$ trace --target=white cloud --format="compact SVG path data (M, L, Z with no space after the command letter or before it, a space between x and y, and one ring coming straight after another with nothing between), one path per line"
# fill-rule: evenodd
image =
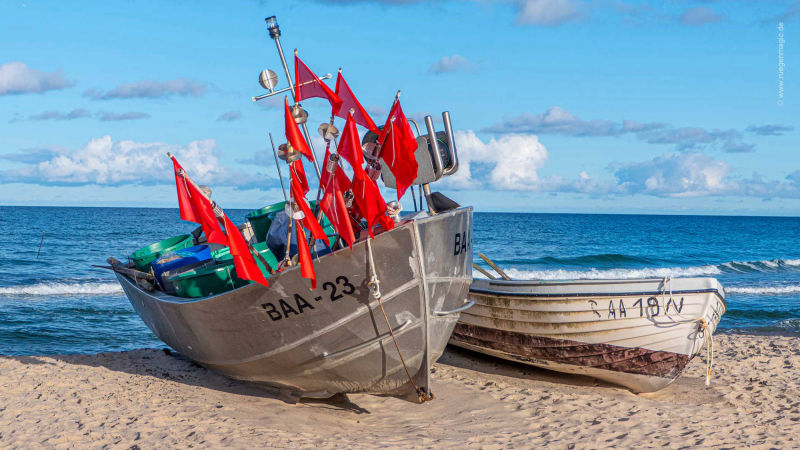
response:
M698 26L722 21L724 19L720 15L710 8L703 6L700 6L691 8L682 13L679 19L681 24L688 25Z
M632 120L613 121L607 120L583 120L557 105L539 114L524 113L517 116L507 117L501 122L480 130L497 134L508 133L532 133L541 135L554 134L577 137L612 136L634 135L638 139L650 144L671 144L681 151L701 147L716 147L728 153L754 152L755 146L744 142L742 133L732 129L725 130L715 129L708 130L697 127L675 127L661 122L639 122Z
M151 117L149 113L132 111L131 112L119 113L107 112L103 112L99 114L99 120L104 122L111 121L125 121L146 119Z
M547 151L535 135L509 134L496 138L491 138L488 143L484 143L472 130L455 132L456 145L458 152L460 167L458 172L445 180L449 186L457 188L475 188L487 181L493 189L504 190L537 190L540 186L537 172L547 160ZM489 171L486 175L476 173L485 169Z
M240 111L229 111L225 113L224 113L217 118L217 121L228 121L226 122L234 121L239 119L243 116L242 115Z
M163 98L175 95L197 97L203 94L206 89L206 84L183 78L178 79L163 81L147 80L119 85L113 89L105 92L95 89L90 89L84 92L84 96L96 100L120 99L141 98Z
M440 74L459 71L468 69L470 66L470 62L465 58L459 55L454 55L450 56L445 56L429 67L429 72L433 74Z
M716 160L702 153L675 153L661 155L651 160L619 166L613 171L618 183L617 188L620 192L635 194L645 194L657 196L678 197L691 197L729 193L734 187L729 180L730 166L725 162Z
M235 186L243 188L256 187L267 187L272 180L262 175L257 176L233 171L224 167L214 152L217 145L213 139L193 141L183 146L171 145L159 142L144 143L127 140L114 142L109 135L91 140L82 148L69 152L54 154L49 158L29 164L17 169L0 172L0 183L18 182L45 185L61 185L65 186L96 185L109 186L167 184L173 183L174 179L171 161L167 156L167 152L172 152L194 180L203 184Z
M529 24L545 26L557 26L576 19L580 17L580 4L570 0L519 0L517 4L517 12L516 21L520 24Z
M6 95L32 93L42 93L52 90L59 90L74 85L74 83L64 78L61 71L49 72L45 72L30 68L25 63L19 62L9 62L4 64L0 65L0 95Z

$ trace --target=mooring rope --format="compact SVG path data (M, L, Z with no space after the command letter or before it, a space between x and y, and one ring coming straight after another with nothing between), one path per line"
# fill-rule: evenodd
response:
M380 288L379 286L380 282L377 277L371 244L371 238L366 238L371 277L367 285L372 296L377 300L399 356L409 380L415 390L420 403L423 403L434 398L433 394L428 394L415 383L406 363L387 315L382 302Z
M703 331L704 339L706 347L707 352L706 353L706 386L710 386L711 373L713 364L713 335L710 330L708 322L703 318L698 321L699 325L699 329Z
M702 331L704 343L706 348L706 386L710 386L711 374L713 363L713 335L710 329L710 324L703 318L690 321L698 323L698 331ZM669 298L671 301L673 297L672 282L672 276L667 274L662 281L662 302L664 302L664 296L667 290L667 285L669 285ZM694 344L691 352L694 354Z

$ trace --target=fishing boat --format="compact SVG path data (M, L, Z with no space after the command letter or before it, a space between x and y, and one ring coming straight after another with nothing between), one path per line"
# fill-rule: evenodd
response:
M414 198L415 212L403 216L396 214L373 231L361 229L349 247L325 219L321 221L331 249L312 258L315 284L308 285L309 261L303 262L302 248L299 252L300 265L288 250L307 241L301 234L307 215L298 215L294 167L291 171L292 192L286 200L248 214L251 249L265 280L254 282L260 275L246 277L235 252L234 229L246 227L225 225L231 248L212 243L204 224L204 234L178 236L136 251L128 264L109 259L116 276L137 314L164 343L201 365L229 377L271 387L283 398L324 398L340 393L362 392L394 395L420 401L431 399L430 367L443 351L461 311L468 307L467 295L471 279L472 207L461 207L438 192L430 192L430 185L459 169L449 112L443 113L444 132L436 133L431 116L425 118L428 134L417 134L414 156L420 168L409 191L420 191L419 209ZM267 243L277 215L283 213L290 217L289 234L295 229L294 241L285 239L286 259ZM275 42L294 96L301 80L292 81L279 41L280 31L274 16L267 19L270 35ZM275 90L277 74L265 69L259 80L271 93L253 98L257 100L289 89ZM310 143L303 111L297 102L290 112ZM196 187L176 164L176 181L181 199L182 186ZM281 145L281 158L291 162L292 148L303 144L291 141L287 127L288 144ZM337 137L331 127L319 127L328 144ZM387 187L394 188L396 183L385 166L381 167ZM195 250L204 252L204 258L195 257ZM220 222L228 217L215 212Z
M584 375L626 387L635 392L651 392L664 388L678 377L691 359L700 353L705 345L709 378L713 344L712 335L726 309L724 289L715 278L676 278L544 281L512 280L500 269L504 279L475 279L470 288L469 298L476 304L461 315L450 342L456 346L489 355L564 373Z

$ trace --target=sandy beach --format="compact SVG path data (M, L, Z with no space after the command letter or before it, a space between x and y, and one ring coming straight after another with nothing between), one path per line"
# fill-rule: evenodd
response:
M800 365L800 339L793 336L715 335L714 367L711 388L704 385L705 360L696 357L678 380L660 392L640 395L587 378L568 376L497 360L449 347L434 369L434 401L419 406L394 398L357 394L324 401L283 402L261 389L221 377L172 352L156 349L92 355L0 357L0 447L25 448L106 446L112 448L215 447L470 447L493 448L551 446L555 448L638 447L797 447L800 434L800 382L795 372Z

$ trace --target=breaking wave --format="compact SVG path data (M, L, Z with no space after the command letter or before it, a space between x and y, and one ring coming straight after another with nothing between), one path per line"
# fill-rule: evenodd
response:
M756 295L779 295L800 293L800 285L790 285L788 286L767 286L745 287L726 287L725 290L728 293L734 293Z
M0 295L13 295L46 296L78 294L91 295L102 295L122 293L122 289L120 285L116 283L100 282L75 282L71 283L61 282L47 282L28 285L23 285L0 287Z
M592 269L581 271L557 269L551 270L527 270L509 269L504 271L512 278L530 280L588 279L620 279L643 278L662 278L667 276L678 277L685 277L711 275L723 273L718 267L710 265L705 266L682 268L678 267L670 268L613 269Z
M727 273L779 272L784 271L800 271L800 259L775 259L769 260L750 262L733 261L715 265L707 265L684 267L611 268L607 269L588 268L584 270L566 269L555 269L529 270L513 268L503 269L511 278L527 280L593 279L618 279L679 277L712 276ZM737 288L725 289L729 292L733 292L757 294L775 294L800 292L800 286L787 286L783 287L767 287ZM600 257L621 257L625 255L596 255L569 259L548 258L552 263L582 259L596 259ZM486 278L475 270L473 276L480 278ZM491 273L491 269L486 269Z

